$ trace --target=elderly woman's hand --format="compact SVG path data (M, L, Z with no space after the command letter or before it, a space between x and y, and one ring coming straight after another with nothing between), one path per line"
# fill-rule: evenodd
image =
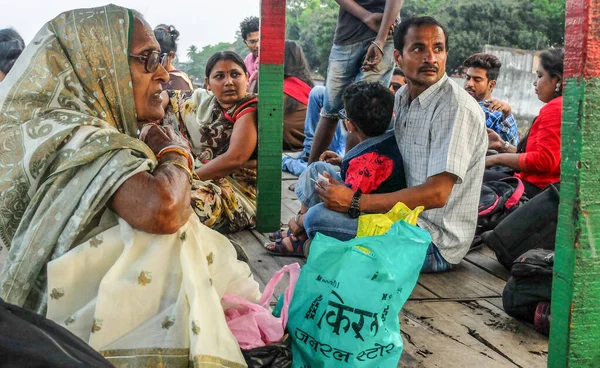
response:
M155 125L154 123L143 126L139 139L145 142L156 155L164 148L170 146L178 146L189 152L191 149L187 140L175 131L172 127Z

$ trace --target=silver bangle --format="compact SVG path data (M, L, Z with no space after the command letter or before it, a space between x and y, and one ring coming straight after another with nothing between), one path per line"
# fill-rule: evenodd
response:
M375 45L379 50L382 54L383 57L384 53L383 49L379 46L377 42L373 41L371 41L371 44Z

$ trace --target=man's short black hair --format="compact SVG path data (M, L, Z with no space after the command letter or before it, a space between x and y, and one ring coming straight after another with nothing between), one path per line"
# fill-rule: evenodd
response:
M397 75L402 76L404 77L405 75L401 68L397 67L395 67L393 71L393 75Z
M247 39L248 34L259 31L259 18L255 16L251 16L246 18L240 23L240 29L241 35L243 40L246 41Z
M406 35L411 27L420 27L426 25L432 25L437 26L441 28L444 34L445 38L445 48L448 52L448 44L449 38L447 30L444 26L435 19L429 16L422 16L420 17L412 17L407 19L403 19L399 25L396 28L394 32L394 46L402 55Z
M377 82L371 82L361 81L348 86L345 90L342 97L347 116L352 123L368 137L374 137L383 134L388 128L392 117L394 104L394 96L390 90Z
M486 76L489 81L497 80L502 63L495 55L483 53L478 53L471 56L464 61L463 66L467 68L478 68L486 70Z

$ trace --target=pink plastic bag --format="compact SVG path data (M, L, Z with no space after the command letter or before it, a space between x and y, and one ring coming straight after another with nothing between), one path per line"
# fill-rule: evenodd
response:
M237 295L229 294L225 294L221 301L223 306L233 306L225 309L225 317L229 328L237 340L242 349L250 349L267 345L278 341L283 337L288 318L288 311L294 291L295 285L300 273L300 267L298 263L284 266L281 270L276 273L265 287L263 294L258 304L251 302L244 298ZM290 279L289 285L286 289L284 295L284 303L282 309L280 318L274 317L269 309L269 301L273 293L276 286L281 280L286 273L289 273Z

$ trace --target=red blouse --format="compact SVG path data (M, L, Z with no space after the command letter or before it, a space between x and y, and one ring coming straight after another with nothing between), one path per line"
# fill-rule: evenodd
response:
M553 183L560 182L561 142L561 134L562 108L563 98L559 97L553 99L540 109L540 112L531 129L527 142L525 152L519 155L519 165L521 169L520 178L542 189Z

